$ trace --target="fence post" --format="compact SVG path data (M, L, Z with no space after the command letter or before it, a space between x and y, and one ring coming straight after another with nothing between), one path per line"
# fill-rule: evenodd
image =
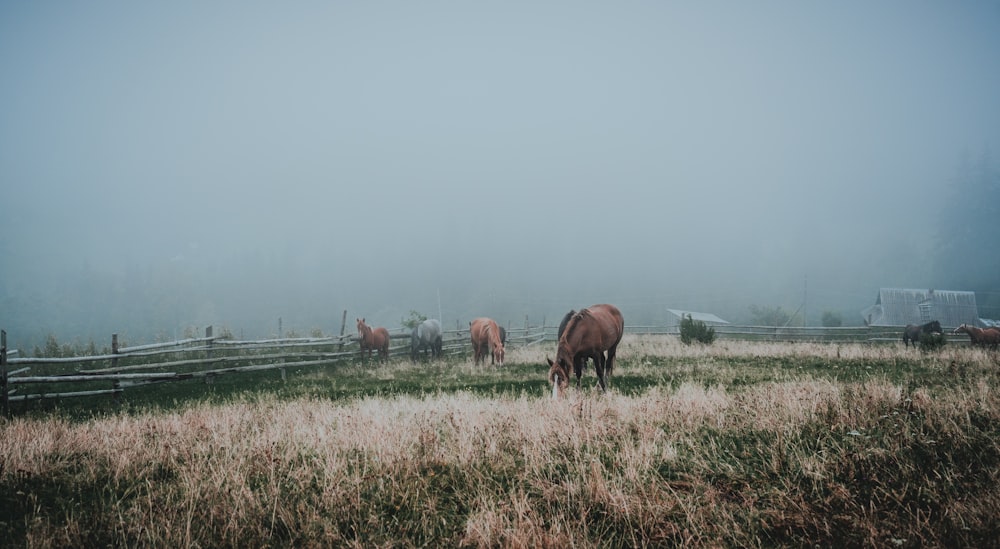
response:
M113 383L113 391L112 396L113 400L118 401L120 400L120 382L116 379ZM119 352L119 345L118 334L115 332L112 336L112 355L117 355ZM111 367L114 371L117 369L118 359L114 356L111 360Z
M342 315L342 320L339 337L339 342L338 352L342 352L344 345L344 336L346 327L347 311L345 308Z
M205 337L208 341L207 342L206 358L211 359L213 355L212 349L214 340L213 339L213 326L210 325L205 328Z
M212 353L213 341L210 339L207 343L208 348L206 351L206 358L208 359L212 358ZM209 338L213 337L213 328L211 325L206 327L205 332L205 338ZM205 384L214 384L214 375L205 375Z
M8 384L7 342L7 335L5 330L0 330L0 389L2 404L2 411L5 417L9 415Z

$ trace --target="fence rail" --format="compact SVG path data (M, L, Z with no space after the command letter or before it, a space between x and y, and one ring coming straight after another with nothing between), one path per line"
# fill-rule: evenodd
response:
M117 333L112 336L112 353L92 356L39 358L9 357L5 331L0 331L0 396L4 413L8 413L10 402L110 394L118 396L125 388L157 383L201 378L210 382L218 375L279 369L284 380L287 369L331 365L359 355L358 338L354 335L308 338L282 338L245 341L212 336L212 327L207 327L205 337L128 347L118 347ZM887 342L901 340L901 327L852 327L838 328L747 326L722 325L712 327L719 339L800 342ZM526 319L524 327L507 327L507 345L513 347L527 347L556 341L557 326L531 326ZM444 330L443 355L467 354L471 348L468 329ZM390 335L390 357L410 356L409 333L394 330ZM677 336L680 326L634 326L625 326L626 333ZM946 330L949 343L963 344L969 342L965 335L955 336ZM32 388L36 393L17 394L19 387ZM102 388L76 386L95 383L104 384ZM66 372L66 365L76 365L72 371Z

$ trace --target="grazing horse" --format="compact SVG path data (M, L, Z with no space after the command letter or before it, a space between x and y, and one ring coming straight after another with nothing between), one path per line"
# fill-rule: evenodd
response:
M904 328L902 340L907 347L912 343L915 348L920 341L920 337L924 334L942 333L942 329L939 321L936 320L920 325L909 324Z
M574 371L579 389L583 369L588 358L593 360L600 387L603 391L607 391L608 377L612 374L617 347L623 335L624 327L623 316L617 307L607 304L597 304L577 312L570 311L560 324L558 345L555 361L547 359L550 369L548 377L553 386L552 391L553 397L563 394L569 383L570 369Z
M994 328L981 329L974 326L970 326L966 324L962 324L953 331L953 334L964 333L969 334L972 345L976 345L995 350L1000 346L1000 329Z
M441 356L442 350L442 330L440 322L436 319L427 319L413 328L411 335L411 360L416 363L419 351L425 351L430 350L431 358L436 358Z
M478 365L482 360L484 363L487 350L491 355L491 364L496 364L503 365L505 351L501 336L500 328L494 320L485 317L481 317L470 322L470 333L474 354L474 362Z
M366 324L364 318L358 318L357 323L358 337L363 359L367 350L367 357L371 358L373 349L377 350L381 361L387 362L389 354L389 345L390 339L388 331L383 327L372 328Z

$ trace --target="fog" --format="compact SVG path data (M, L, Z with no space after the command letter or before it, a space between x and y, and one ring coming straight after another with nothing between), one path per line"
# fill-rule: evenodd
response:
M617 303L630 324L662 322L666 307L709 312L739 322L753 303L801 312L812 325L825 309L842 313L846 324L860 323L860 309L873 303L879 287L930 287L932 266L921 233L929 235L963 155L995 150L1000 138L1000 10L998 2L394 2L238 3L170 2L5 3L0 9L0 299L0 327L23 341L53 332L61 339L106 339L113 330L141 340L213 324L250 338L285 331L339 331L343 311L393 329L413 309L452 326L484 314L504 323L553 322L565 311L598 302Z

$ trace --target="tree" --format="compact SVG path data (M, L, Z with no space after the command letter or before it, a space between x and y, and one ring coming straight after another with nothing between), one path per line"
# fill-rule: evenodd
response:
M839 313L832 311L824 311L821 320L822 326L827 327L841 327L843 323L841 315Z
M990 151L986 148L975 163L966 155L962 158L957 174L943 203L934 251L935 265L935 281L938 287L968 290L986 293L1000 291L1000 256L992 243L1000 232L1000 173L994 165Z
M415 310L411 310L409 318L401 320L401 324L406 328L411 330L427 319L427 317Z
M751 305L749 307L752 317L751 324L762 326L787 326L797 317L785 311L779 306L775 307Z

